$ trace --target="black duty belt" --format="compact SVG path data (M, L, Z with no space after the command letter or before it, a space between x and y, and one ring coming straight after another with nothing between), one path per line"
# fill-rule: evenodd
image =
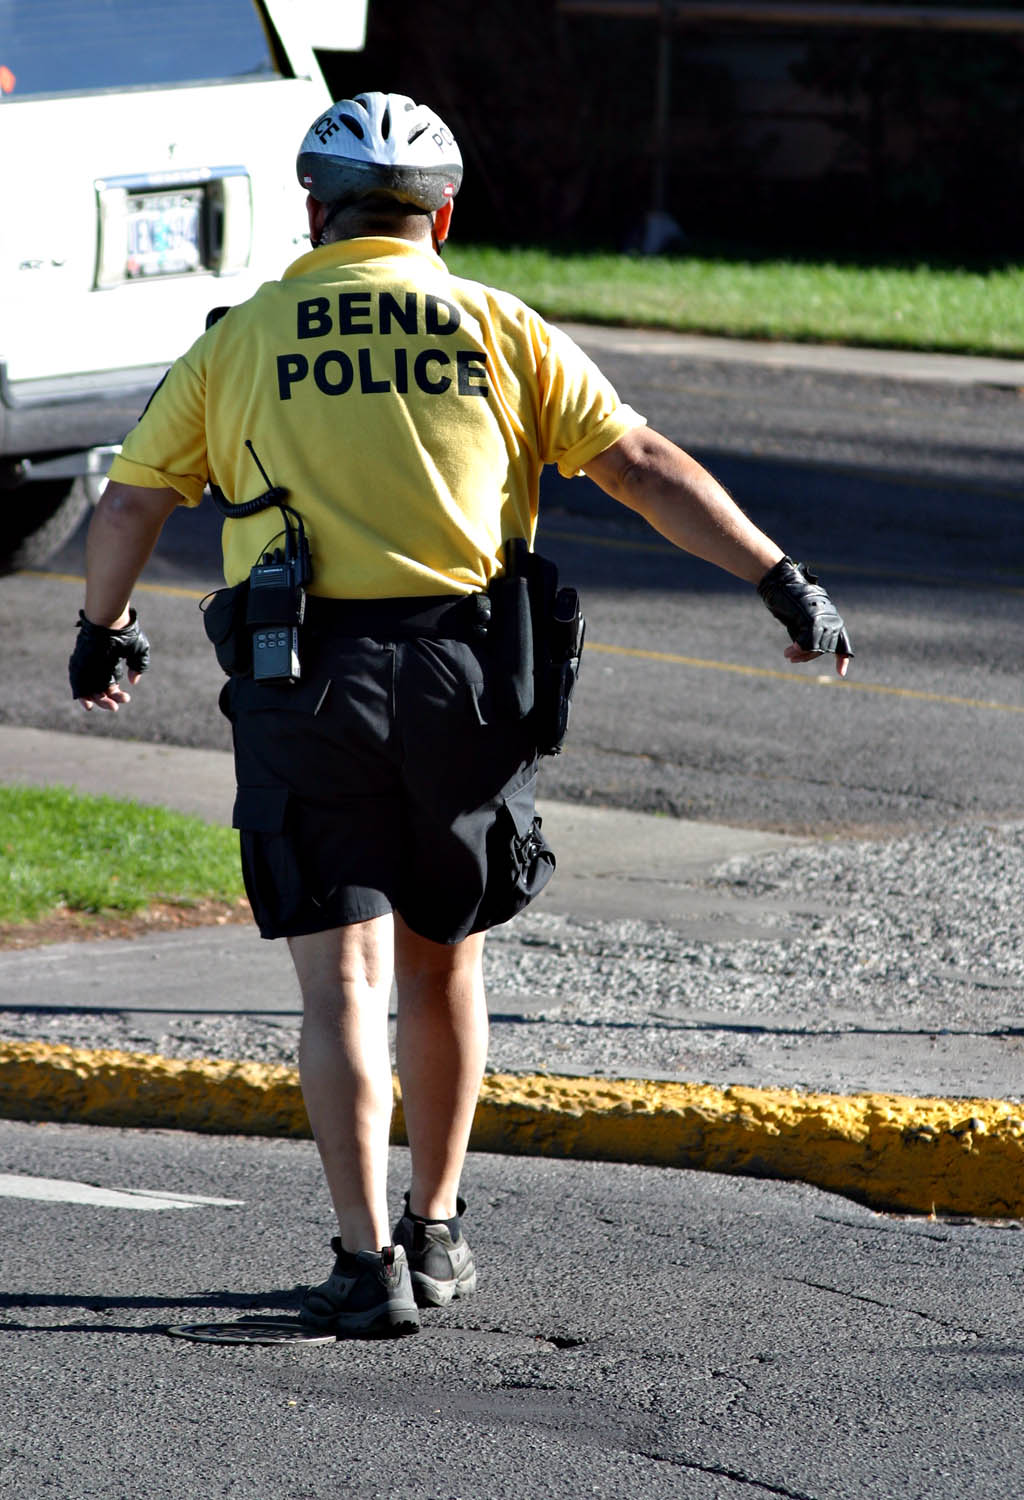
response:
M479 592L458 597L451 595L358 600L306 595L305 624L315 632L341 636L362 636L383 640L421 636L452 639L473 640L486 634L492 606L486 593Z

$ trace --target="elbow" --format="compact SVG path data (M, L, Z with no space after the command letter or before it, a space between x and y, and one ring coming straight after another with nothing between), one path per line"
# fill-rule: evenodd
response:
M643 513L649 488L650 477L658 466L658 453L667 441L647 427L629 431L584 468L588 476L618 502Z
M616 499L648 520L652 508L657 502L665 482L673 478L682 454L676 446L656 431L645 427L631 432L622 440L616 473Z
M176 506L180 497L172 489L149 489L110 480L96 506L96 514L115 532L134 533L159 529Z

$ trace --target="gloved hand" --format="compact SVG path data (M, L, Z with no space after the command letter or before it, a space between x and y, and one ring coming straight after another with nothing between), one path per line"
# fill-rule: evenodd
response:
M74 650L69 660L69 673L72 695L75 699L98 699L106 696L110 687L119 683L122 677L122 662L126 663L129 673L139 675L148 668L150 661L150 643L138 625L136 611L132 607L128 624L116 630L91 623L83 611L79 612L78 627L79 633Z
M791 638L801 650L810 653L834 653L839 657L853 658L854 652L842 618L826 591L804 565L784 556L761 580L757 586L759 594L772 614L786 627Z

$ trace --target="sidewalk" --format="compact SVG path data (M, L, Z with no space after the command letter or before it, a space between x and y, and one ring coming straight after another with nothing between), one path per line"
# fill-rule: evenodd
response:
M968 385L986 385L1004 389L1024 389L1024 360L841 345L749 340L675 333L671 331L562 323L565 332L599 360L606 353L639 353L756 365L768 368L817 370L850 375Z
M624 1007L608 1019L606 992L575 1034L607 1033L600 1077L563 1051L555 1068L525 1072L514 1064L485 1078L472 1149L656 1163L800 1179L882 1206L1011 1217L1024 1214L1024 1109L1010 1101L1019 1045L1009 1024L987 1037L900 1030L898 1035L829 1012L760 1018L667 1010L658 1022L700 1035L701 1044L741 1041L730 1078L713 1083L669 1073L638 1077L644 1027ZM264 944L248 926L232 926L0 953L0 1012L29 1025L30 1036L0 1044L0 1113L12 1117L290 1135L308 1133L294 1067L255 1060L243 1041L237 1055L203 1058L55 1045L35 1037L60 1035L67 1018L88 1016L99 1025L115 1011L159 1038L173 1019L188 1029L219 1015L239 1026L294 1035L300 1006L283 944ZM810 847L810 840L594 808L541 803L545 829L559 853L559 872L532 915L498 931L491 940L500 960L524 920L534 922L526 940L558 949L559 934L574 927L604 937L664 931L687 957L707 945L736 944L745 952L779 924L778 903L737 894L708 876L731 860ZM234 793L229 755L132 742L0 727L0 779L6 783L59 783L178 808L214 821L227 819ZM494 992L490 996L496 1039L511 1032L503 1054L516 1056L526 1024L543 1015L553 997ZM839 1093L806 1086L818 1065L834 1074L837 1055L857 1086ZM956 1083L962 1077L1003 1081L1002 1097L973 1097ZM604 992L616 984L606 960L600 966ZM399 1102L394 1138L403 1139ZM789 1067L788 1087L780 1085L780 1067Z

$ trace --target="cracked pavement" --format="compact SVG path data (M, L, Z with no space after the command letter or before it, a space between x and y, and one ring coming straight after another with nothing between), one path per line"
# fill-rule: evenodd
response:
M300 1282L320 1276L327 1261L324 1196L312 1143L0 1123L0 1167L120 1187L178 1186L242 1204L151 1214L9 1200L5 1207L0 1331L5 1332L5 1397L0 1423L5 1462L0 1494L131 1500L228 1493L240 1500L317 1500L325 1494L386 1496L391 1500L551 1500L551 1496L645 1496L654 1500L736 1500L771 1494L798 1500L933 1500L938 1493L1002 1500L1019 1489L1024 1333L1019 1296L1020 1224L937 1221L878 1214L808 1187L656 1168L477 1155L468 1162L466 1229L482 1271L478 1297L430 1314L419 1337L390 1344L223 1348L163 1337L165 1325L294 1312ZM393 1151L393 1197L405 1187L406 1152ZM58 1434L37 1419L42 1408L61 1410ZM59 1255L39 1220L61 1225Z

